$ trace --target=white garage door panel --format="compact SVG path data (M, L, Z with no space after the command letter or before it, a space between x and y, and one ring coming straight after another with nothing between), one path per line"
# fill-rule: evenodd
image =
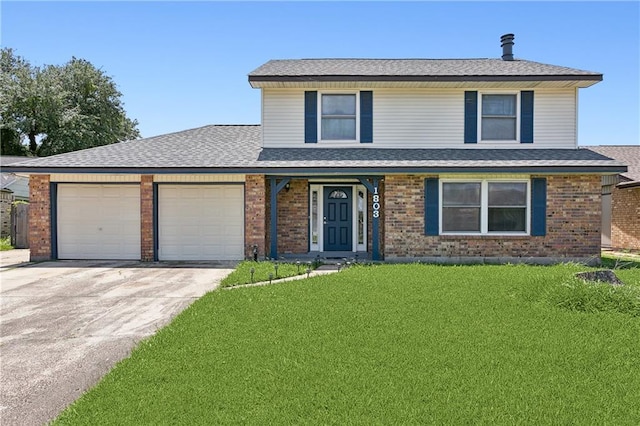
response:
M58 184L57 217L58 259L140 259L140 189L138 185Z
M159 185L159 208L158 212L159 246L158 256L160 260L241 260L244 256L244 191L241 185L163 185Z

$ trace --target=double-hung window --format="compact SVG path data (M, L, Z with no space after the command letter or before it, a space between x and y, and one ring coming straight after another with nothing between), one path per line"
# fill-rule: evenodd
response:
M534 90L514 92L502 92L496 91L488 92L464 91L464 143L530 143L534 143Z
M304 143L316 143L325 141L329 143L373 143L373 91L366 90L348 91L343 92L329 91L325 92L309 91L304 91Z
M321 94L321 140L356 140L357 106L356 94Z
M515 141L517 138L517 94L482 94L481 111L481 140L498 141Z
M528 181L491 181L483 180L472 182L446 181L442 183L441 192L442 196L441 211L441 233L464 234L525 234L529 232L528 228L529 206L529 195Z

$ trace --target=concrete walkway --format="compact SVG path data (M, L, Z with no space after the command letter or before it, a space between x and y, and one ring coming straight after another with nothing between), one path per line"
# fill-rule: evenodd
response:
M228 265L216 267L210 263L172 265L126 261L59 261L38 263L0 271L0 424L4 426L13 425L42 425L53 419L66 407L91 387L119 361L128 356L139 341L153 334L199 297L218 286L221 279L233 270Z
M0 251L0 271L8 269L28 263L30 258L30 249L12 249L14 250Z

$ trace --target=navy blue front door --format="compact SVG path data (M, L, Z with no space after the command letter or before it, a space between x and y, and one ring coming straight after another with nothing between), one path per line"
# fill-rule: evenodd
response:
M353 224L352 215L352 187L324 187L324 251L352 251L352 228Z

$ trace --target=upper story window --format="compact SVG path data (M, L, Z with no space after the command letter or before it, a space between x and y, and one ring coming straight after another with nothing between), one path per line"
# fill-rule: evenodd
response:
M517 138L516 134L517 128L517 95L513 94L482 94L481 136L481 140L500 141L515 141Z
M328 142L349 143L373 143L373 91L360 90L349 93L308 91L304 91L304 143Z
M464 143L534 143L534 91L527 90L516 92L500 92L500 91L480 93L476 91L464 91Z
M321 140L356 140L356 135L357 109L356 94L322 94L321 99Z

